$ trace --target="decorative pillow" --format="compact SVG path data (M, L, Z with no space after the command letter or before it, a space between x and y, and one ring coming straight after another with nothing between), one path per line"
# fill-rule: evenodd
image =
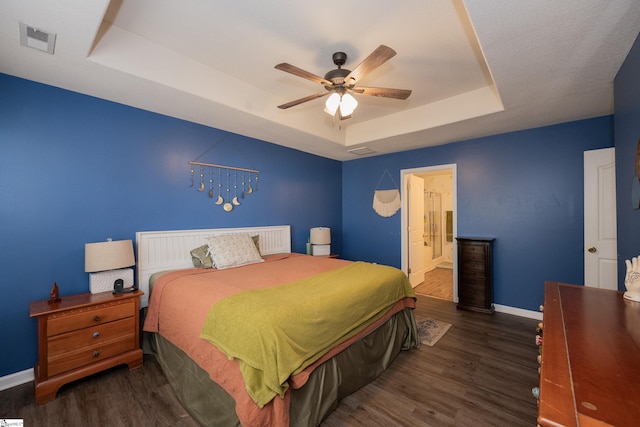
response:
M190 251L191 257L192 255L192 260L194 267L199 268L213 268L214 266L212 258L208 254L209 248L207 244L201 246Z
M259 235L254 235L256 236L252 236L252 239L259 253L261 254L259 242Z
M230 234L226 235L213 236L208 239L208 252L212 259L217 269L223 269L256 263L265 261L261 257L252 238L249 234Z

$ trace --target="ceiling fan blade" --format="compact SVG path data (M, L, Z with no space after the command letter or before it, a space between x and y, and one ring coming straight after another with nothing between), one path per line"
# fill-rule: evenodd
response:
M411 90L399 89L385 88L365 87L360 86L350 89L355 93L368 96L373 96L398 99L404 100L408 98L412 92Z
M286 109L314 99L322 97L329 94L331 92L327 91L323 91L325 92L320 92L309 96L292 101L278 106L278 108L282 109Z
M330 81L326 80L326 79L287 63L282 63L275 66L275 68L292 74L326 86L331 86L334 84Z
M344 79L347 84L352 86L363 77L396 55L396 52L392 49L384 45L380 45L352 71Z

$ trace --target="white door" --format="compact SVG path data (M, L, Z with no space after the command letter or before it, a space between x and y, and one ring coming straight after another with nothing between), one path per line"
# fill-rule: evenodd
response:
M618 290L617 270L616 202L615 157L615 148L602 149L584 152L584 244L585 286Z
M409 258L409 280L412 286L416 287L424 281L424 180L416 175L410 174L407 180L408 208Z

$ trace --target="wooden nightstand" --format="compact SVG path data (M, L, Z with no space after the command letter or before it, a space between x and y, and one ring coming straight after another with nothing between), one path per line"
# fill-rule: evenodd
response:
M144 292L136 291L131 293L117 295L107 292L94 294L88 293L66 296L58 303L49 305L48 300L37 301L30 303L30 317L38 319L38 362L34 368L36 404L40 404L55 399L58 389L64 384L121 364L128 364L130 370L142 366L143 355L140 346L139 310L140 306L139 298Z

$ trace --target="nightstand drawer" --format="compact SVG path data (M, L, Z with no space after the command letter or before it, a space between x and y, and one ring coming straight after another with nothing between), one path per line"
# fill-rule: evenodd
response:
M78 368L127 351L137 349L137 344L135 338L135 333L131 334L120 339L109 341L91 346L82 348L69 352L65 352L58 355L48 358L48 371L49 376L55 375Z
M128 318L67 333L55 336L49 339L47 344L49 358L59 354L66 353L83 347L87 347L113 340L130 335L136 326L134 316Z
M71 310L62 314L54 315L50 316L47 322L47 336L51 336L73 331L129 317L135 316L135 303L131 301L118 304L105 304L99 307L92 307L89 309L79 309Z

